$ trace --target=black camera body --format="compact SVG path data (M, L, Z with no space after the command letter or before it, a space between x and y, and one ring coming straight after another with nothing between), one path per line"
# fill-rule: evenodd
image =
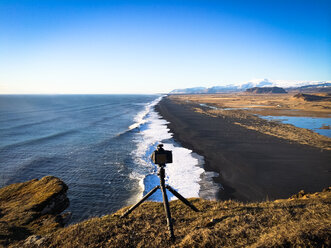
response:
M163 144L159 144L157 150L154 151L151 156L152 161L154 164L163 165L164 165L168 163L172 163L173 162L172 157L172 151L166 150L163 149Z

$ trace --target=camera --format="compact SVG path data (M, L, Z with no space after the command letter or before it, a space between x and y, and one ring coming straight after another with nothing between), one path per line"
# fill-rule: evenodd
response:
M164 150L163 148L163 144L159 144L156 150L152 153L151 158L154 164L158 164L159 168L157 175L159 176L160 180L160 185L155 187L144 196L141 200L126 211L121 217L122 219L128 215L142 203L152 195L159 189L161 190L166 214L167 220L168 229L170 233L170 238L174 241L175 239L172 221L170 212L170 208L166 191L167 189L175 196L194 211L199 212L199 210L191 203L169 185L165 185L165 171L166 163L172 163L172 151Z
M151 156L152 162L155 164L161 165L165 165L167 163L172 163L172 151L164 150L163 148L163 144L159 144L157 147L157 150L154 151Z

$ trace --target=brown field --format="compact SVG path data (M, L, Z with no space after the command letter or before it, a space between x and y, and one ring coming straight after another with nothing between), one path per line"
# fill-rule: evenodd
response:
M300 98L294 97L294 94L242 94L226 94L204 95L172 95L168 97L173 101L180 104L185 104L189 106L199 113L214 117L218 117L231 119L234 124L269 135L294 142L327 150L331 150L331 139L307 129L299 128L289 124L285 124L275 121L266 121L256 116L257 114L266 116L270 115L275 116L295 116L318 117L322 117L326 118L331 117L331 102L330 98L322 101L306 101ZM209 106L217 107L219 109L212 109L198 104L206 104ZM329 126L321 126L321 128L329 128Z
M331 117L331 98L320 101L306 101L302 99L294 97L295 93L291 94L251 94L239 93L237 94L225 94L203 95L172 95L170 98L182 101L190 101L199 103L203 103L222 108L231 108L238 109L245 108L245 111L252 114L280 116L284 115L291 116L300 116L323 117ZM325 96L325 94L314 94L316 95Z

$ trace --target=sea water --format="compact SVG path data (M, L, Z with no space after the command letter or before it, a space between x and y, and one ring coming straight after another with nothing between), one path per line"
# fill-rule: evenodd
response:
M203 157L181 146L173 140L172 135L166 125L166 123L153 108L161 100L162 96L156 95L18 95L6 96L2 95L0 99L0 187L13 183L20 182L51 175L61 178L69 187L68 196L70 200L68 211L72 212L72 222L77 222L92 216L99 216L113 212L129 204L134 204L148 191L160 183L156 173L158 167L151 163L150 156L159 142L164 143L164 148L173 151L174 162L166 166L166 182L185 197L194 197L215 198L219 185L213 184L212 177L217 176L214 172L205 172L203 168ZM157 191L150 200L160 201L162 196ZM171 200L176 198L169 193Z
M309 129L317 133L331 138L331 128L330 130L331 122L331 118L313 117L305 116L307 117L295 116L270 116L256 115L259 117L266 120L271 121L276 121L287 124L290 124L297 127L302 128ZM207 107L214 110L248 110L252 108L220 108L202 103L200 106L205 107ZM253 105L256 106L265 106L263 105ZM327 127L329 128L324 128Z
M331 138L331 129L322 129L324 125L325 126L331 126L331 118L310 117L287 116L286 116L258 116L261 118L271 121L278 121L286 124L290 124L301 128L309 129L315 132L320 134Z

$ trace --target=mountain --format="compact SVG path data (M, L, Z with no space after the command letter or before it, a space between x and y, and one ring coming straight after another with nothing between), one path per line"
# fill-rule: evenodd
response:
M286 90L290 91L310 93L317 92L331 92L331 83L327 82L325 83L323 83L311 85L307 85L299 87L290 87Z
M209 88L203 87L198 87L182 89L176 89L170 92L170 94L208 94L227 93L231 93L244 91L250 88L257 87L280 87L284 88L288 91L311 92L331 92L331 81L312 81L300 82L278 81L269 81L267 78L262 80L252 80L248 82L235 84L230 84L223 86L214 86Z
M299 93L293 96L294 98L301 99L305 101L331 101L331 96L327 96L315 95Z
M282 94L287 93L283 88L277 87L254 87L246 90L246 92L250 93L261 94Z
M170 93L175 94L196 94L207 93L207 88L203 87L194 87L194 88L178 89L176 89L170 92Z
M215 86L207 89L207 93L210 94L222 92L232 92L237 91L237 86L232 85L229 85L225 86Z

